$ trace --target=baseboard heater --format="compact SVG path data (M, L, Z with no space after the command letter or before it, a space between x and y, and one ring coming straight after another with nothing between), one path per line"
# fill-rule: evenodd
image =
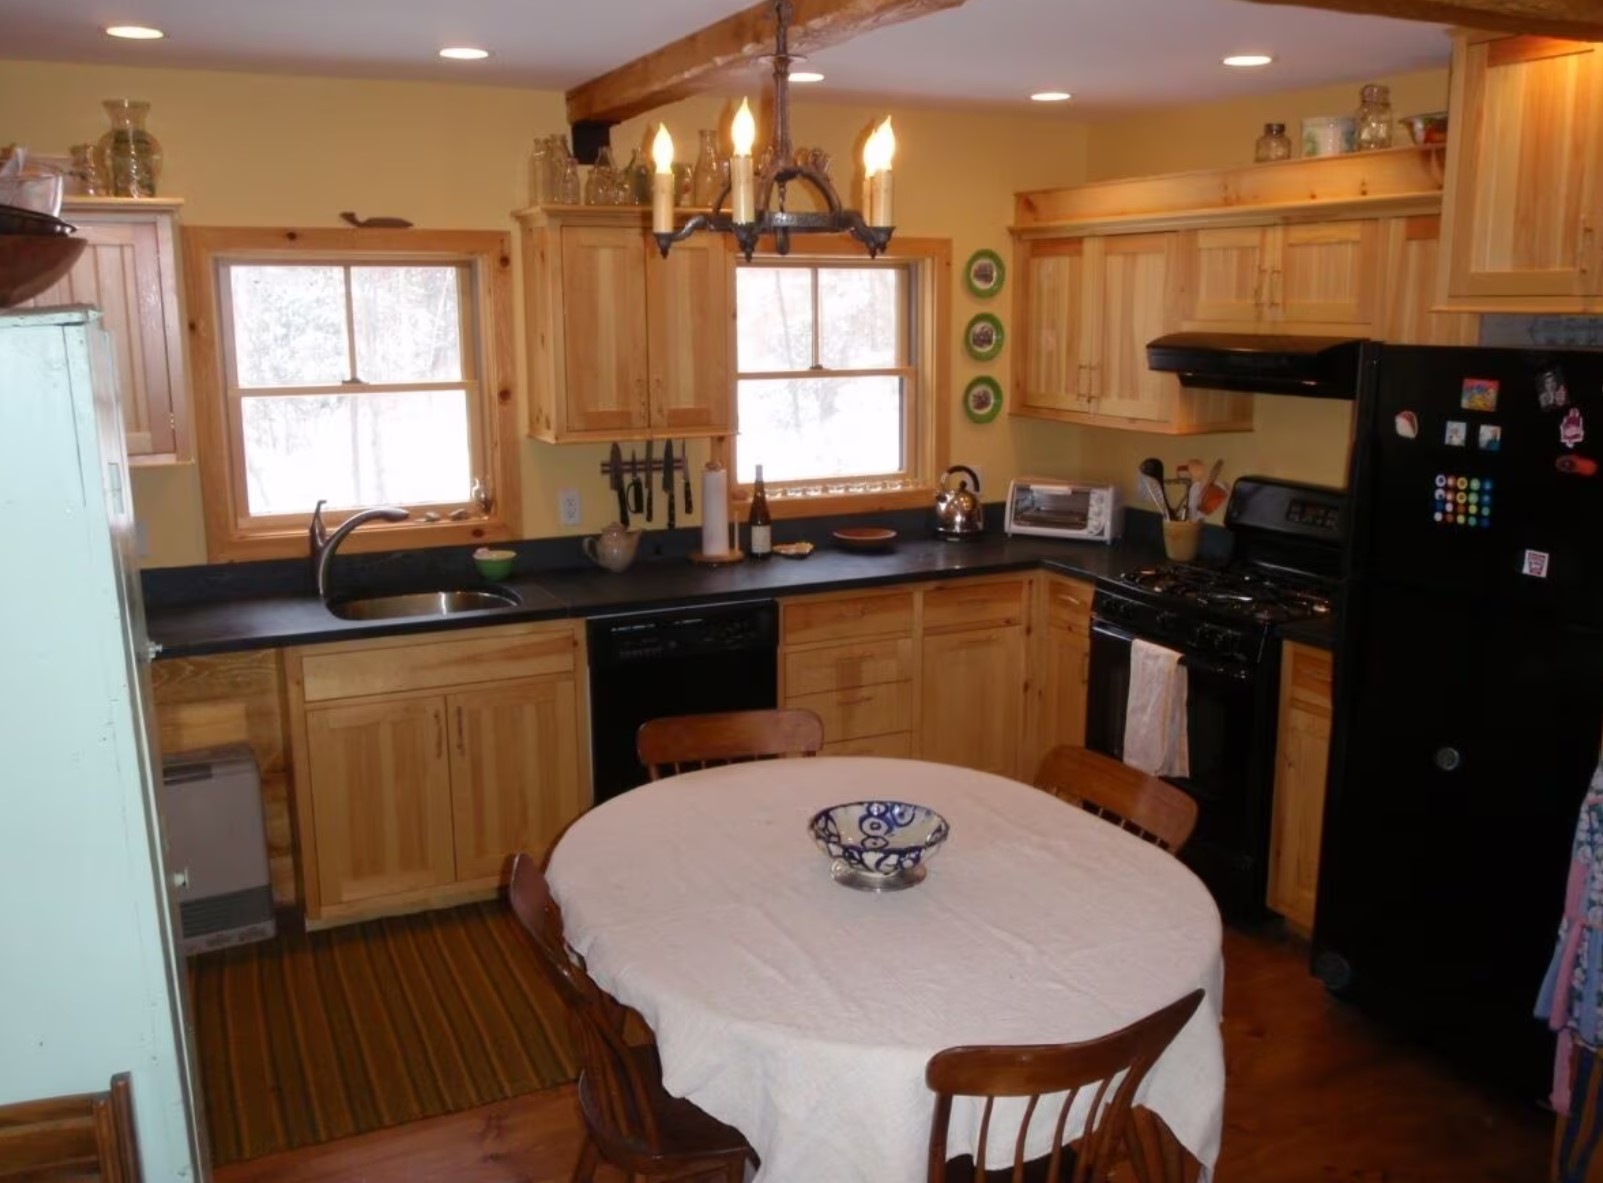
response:
M171 890L178 905L182 953L188 955L273 937L276 933L258 768L251 750L243 744L173 754L163 759L162 820Z

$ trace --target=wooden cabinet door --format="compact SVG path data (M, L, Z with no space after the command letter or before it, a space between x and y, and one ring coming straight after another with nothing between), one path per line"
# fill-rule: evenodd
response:
M671 434L705 432L728 428L732 401L731 381L733 256L727 235L698 235L675 245L665 260L649 235L639 245L645 256L650 378L650 427Z
M1085 741L1090 650L1089 635L1082 631L1060 627L1049 627L1046 631L1044 664L1041 674L1043 684L1040 755L1062 744L1083 746Z
M1267 231L1261 227L1226 227L1189 231L1182 236L1187 276L1185 320L1212 326L1222 324L1253 326L1261 319L1265 302L1264 283L1267 277L1266 246Z
M1171 419L1179 392L1178 376L1148 369L1146 346L1153 339L1179 328L1178 273L1178 233L1151 234L1111 236L1101 240L1097 306L1100 312L1100 350L1092 368L1092 393L1096 415L1129 419L1161 421Z
M165 213L139 220L112 219L68 211L65 215L79 227L78 236L89 244L67 276L29 303L35 307L85 303L99 308L113 346L119 400L130 458L177 454L178 450L178 415L184 403L184 362L172 227Z
M1300 325L1369 327L1374 322L1379 263L1378 222L1369 219L1326 223L1290 224L1273 229L1265 304L1268 317L1279 323L1280 331L1295 331Z
M1296 644L1286 644L1282 673L1276 776L1271 836L1268 905L1294 926L1310 933L1314 924L1331 728L1331 692L1332 658L1328 652Z
M1092 351L1086 238L1030 241L1018 255L1023 262L1021 314L1023 364L1015 372L1015 406L1063 411L1089 409Z
M1520 35L1463 45L1454 62L1462 83L1455 83L1452 159L1444 201L1450 216L1451 253L1448 268L1449 297L1579 297L1599 290L1597 225L1598 171L1603 162L1603 124L1599 114L1603 55L1596 44Z
M1023 749L1026 694L1026 643L1024 626L1016 625L926 635L923 639L919 757L1014 777L1025 774L1019 766Z
M435 696L312 708L305 713L317 857L318 892L323 908L451 883L455 876L451 834L451 791L444 700Z
M568 429L572 431L639 431L648 427L648 361L646 277L645 256L639 231L630 227L569 227L561 229L562 266L563 374Z
M589 798L579 772L577 690L571 677L500 683L446 697L450 735L450 811L453 819L456 877L463 881L501 876L511 855L524 849L541 858L563 828L588 806Z
M1388 219L1384 231L1386 243L1377 337L1395 344L1472 345L1478 341L1478 319L1474 314L1431 311L1436 302L1441 250L1441 218L1435 214Z

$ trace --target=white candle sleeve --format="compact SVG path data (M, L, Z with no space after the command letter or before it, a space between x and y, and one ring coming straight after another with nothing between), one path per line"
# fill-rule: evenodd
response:
M707 466L702 473L701 503L702 511L702 553L708 555L721 555L729 553L728 530L727 473L723 468Z

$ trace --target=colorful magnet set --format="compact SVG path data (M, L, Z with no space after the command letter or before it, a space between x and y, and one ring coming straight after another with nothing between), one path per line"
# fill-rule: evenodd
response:
M1490 478L1448 474L1437 474L1434 479L1433 502L1433 521L1443 525L1475 528L1490 526L1493 505L1494 480Z

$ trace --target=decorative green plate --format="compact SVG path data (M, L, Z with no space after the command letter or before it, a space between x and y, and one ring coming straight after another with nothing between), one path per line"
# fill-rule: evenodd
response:
M970 357L980 361L992 360L1000 354L1004 341L1003 325L995 315L988 313L978 313L970 320L964 332L964 346Z
M1002 408L1003 396L999 384L992 377L980 376L970 382L963 395L963 405L968 418L974 423L987 423L996 418Z
M964 281L970 293L977 298L988 299L1002 290L1006 275L1005 265L997 253L987 248L976 251L968 260L965 266Z

